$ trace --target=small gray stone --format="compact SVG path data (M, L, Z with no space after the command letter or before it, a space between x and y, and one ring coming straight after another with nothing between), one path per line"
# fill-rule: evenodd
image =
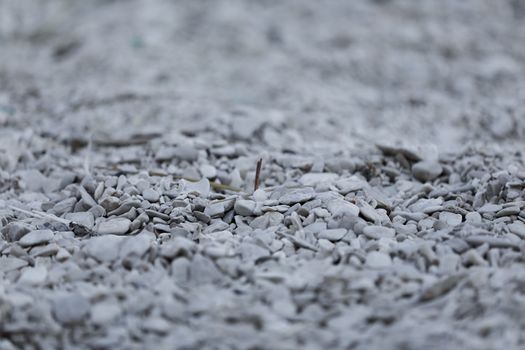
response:
M104 235L106 236L93 237L88 240L84 247L84 252L89 256L101 262L111 262L115 260L119 257L119 253L120 247L125 237L121 236L111 235Z
M465 220L466 222L474 225L478 225L482 223L482 219L481 215L477 212L470 212L465 216Z
M346 201L342 199L336 199L329 202L327 206L329 211L331 212L333 216L341 216L346 215L353 216L357 217L359 215L360 211L359 207L352 203Z
M256 202L264 202L267 198L267 192L262 189L258 189L253 193L253 197Z
M320 250L328 252L330 252L334 249L335 245L335 244L330 241L326 239L319 239L318 243Z
M431 181L437 178L442 173L443 169L441 165L437 162L433 161L421 161L415 164L414 164L412 168L412 172L415 178L423 182Z
M77 212L75 213L69 213L65 215L65 219L69 220L75 223L80 224L90 229L94 228L94 216L92 212Z
M360 210L360 215L364 218L374 223L380 223L381 221L381 217L371 205L363 201L358 202L358 206Z
M346 235L348 231L345 229L329 229L321 232L318 236L319 239L325 239L333 242L338 241L339 241Z
M391 228L380 226L373 225L371 226L367 226L363 228L363 234L369 238L373 239L388 238L392 238L394 237L396 232L393 228Z
M113 234L120 235L127 233L130 227L131 223L130 219L124 218L117 218L104 221L100 222L97 228L97 233L101 235Z
M224 279L224 275L223 274L210 259L200 254L194 255L194 257L189 267L189 280L197 285L213 283L218 283Z
M459 255L455 254L451 252L451 253L444 254L439 257L439 272L443 275L450 275L456 272L460 263L460 259Z
M68 295L56 298L53 302L53 306L52 308L54 317L59 323L68 325L81 323L89 316L90 310L90 306L89 302L85 298L78 294L74 293Z
M462 222L462 215L454 213L448 212L441 212L439 215L439 220L446 223L447 225L455 227L456 226L460 225Z
M519 236L520 238L525 239L525 224L519 221L513 223L508 225L509 231Z
M48 273L47 269L43 266L39 266L35 267L31 267L24 269L17 283L28 285L39 285L45 282L47 277Z
M239 247L239 251L243 260L246 261L255 261L259 259L264 257L268 257L271 253L266 249L256 244L251 243L247 242L243 242Z
M153 203L158 202L160 198L160 194L157 191L150 188L146 188L142 193L143 198L148 201Z
M234 208L235 212L239 215L246 216L250 216L254 215L255 210L256 206L256 202L251 200L237 200L235 203Z
M487 203L477 210L480 214L490 213L494 213L498 212L503 209L502 205L490 203Z
M34 257L46 257L55 255L59 250L59 246L55 243L51 243L44 246L36 246L31 249L31 256Z
M371 268L376 269L380 269L389 267L392 265L392 261L391 257L387 254L381 252L375 251L368 253L367 257L366 255L365 265Z
M335 181L339 176L337 174L333 173L307 173L309 174L305 174L299 179L299 183L300 183L305 186L315 186L322 183L331 183Z
M520 207L514 206L516 207L510 207L504 208L496 213L496 217L501 217L517 215L519 214L521 210Z
M132 256L140 258L145 255L148 250L149 250L154 239L151 235L144 231L136 236L126 237L122 244L120 248L119 256L121 259Z
M54 235L53 231L49 230L35 230L37 231L32 231L27 234L21 238L18 242L22 247L27 247L34 246L42 244L47 243L53 239Z
M25 235L29 232L31 231L31 227L28 225L18 222L11 222L3 228L2 229L1 231L5 238L9 241L14 242L19 240Z
M39 171L35 169L31 169L25 170L19 171L16 175L20 177L24 185L27 190L35 192L43 190L45 187L47 182L47 178Z
M213 166L208 164L204 164L199 169L202 176L209 179L215 178L217 175L217 169Z
M315 198L315 191L310 187L305 188L291 191L283 195L279 200L280 204L292 205L298 203L303 203L312 199Z
M190 161L194 161L198 159L198 151L191 146L187 145L182 145L174 147L170 146L166 146L162 147L157 151L156 155L156 159L160 161L164 161L169 160L176 158L182 160Z
M216 202L218 203L214 203L207 205L204 211L204 214L207 215L212 218L222 217L224 215L225 211L225 207L223 202Z
M72 211L74 207L77 202L76 198L67 198L63 200L55 204L55 205L52 210L55 214L60 216L61 215Z
M345 195L351 192L354 192L362 189L368 186L368 185L365 181L361 179L356 176L352 176L350 177L341 179L335 182L336 187L338 188L340 193Z
M108 212L110 212L116 209L120 206L120 202L119 198L112 196L108 196L110 197L105 197L99 204Z
M192 256L196 249L196 243L186 238L182 237L176 237L173 239L168 241L161 245L160 250L160 255L166 258L172 259L176 257L181 255L188 256Z
M95 305L91 310L90 317L91 315L91 321L96 325L102 326L110 323L118 317L121 313L121 308L117 302L103 302Z
M28 261L15 257L11 256L7 257L3 256L1 257L0 258L0 272L8 272L12 271L17 270L28 265Z

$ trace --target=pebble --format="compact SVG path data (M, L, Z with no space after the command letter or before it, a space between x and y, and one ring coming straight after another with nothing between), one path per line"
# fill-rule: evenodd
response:
M357 217L359 215L360 211L359 207L354 204L341 199L336 199L329 202L327 206L328 210L332 213L333 216L339 216L348 215Z
M148 201L152 203L158 202L160 198L160 193L155 190L154 190L150 188L146 188L142 193L143 198Z
M346 235L348 231L345 229L328 229L330 230L325 230L319 233L318 238L321 239L325 239L333 242L338 241L339 241Z
M373 239L388 238L394 238L396 232L395 229L386 227L378 226L372 225L374 226L368 226L364 227L363 232L363 234L369 238Z
M215 178L217 175L217 169L213 166L207 164L203 164L199 169L202 176L206 178L211 179Z
M315 186L322 183L332 183L339 177L337 174L333 173L307 173L309 174L305 174L299 179L299 183L300 183L304 186Z
M366 255L365 265L373 269L381 269L390 267L392 264L392 260L390 256L389 255L382 252L374 251L371 252Z
M159 161L167 161L176 158L178 159L192 162L198 160L198 151L191 146L185 145L181 145L176 147L168 146L164 146L159 149L156 154L156 159Z
M509 208L505 208L497 212L496 215L497 218L502 217L508 216L517 215L519 214L521 210L520 207L507 207Z
M89 238L85 244L83 251L89 256L101 262L111 262L115 260L119 257L119 253L120 247L125 237L121 236L114 235L108 234L108 235Z
M431 181L435 179L440 176L443 171L442 166L438 162L430 161L422 161L415 163L412 167L412 173L416 179L421 180L419 181L426 182Z
M23 236L18 242L19 246L26 247L34 246L47 243L51 241L54 237L53 231L45 229L47 230L38 230L32 231Z
M92 229L93 228L95 224L95 220L94 216L92 212L79 212L75 213L69 213L65 214L65 219L69 220L73 222L84 226L90 229Z
M367 203L363 201L360 201L358 205L360 214L362 217L374 223L380 223L381 221L381 217L372 206Z
M91 306L88 300L76 293L74 293L67 295L58 297L54 300L52 306L53 314L55 318L59 323L69 325L80 324L88 318L90 312Z
M521 222L517 221L508 225L509 231L519 236L520 238L525 239L525 224Z
M103 326L107 325L111 323L120 316L121 312L121 308L118 304L118 302L102 302L98 303L91 308L90 316L91 320L94 324L99 326Z
M447 225L455 227L461 224L463 219L462 215L449 212L441 212L439 215L439 220L446 223Z
M39 285L44 283L47 277L48 271L44 266L38 266L36 267L31 267L24 269L18 281L18 283L26 285Z
M303 203L312 199L315 198L315 192L310 186L305 188L291 191L285 194L279 198L279 203L287 205L292 205L298 203Z
M2 256L0 258L0 272L4 272L4 273L12 271L17 270L28 265L28 264L27 260L21 259L17 257L9 256L10 257Z
M234 207L235 212L239 215L246 216L250 216L254 215L255 211L257 205L255 201L247 200L236 200Z
M477 212L481 214L490 213L495 213L500 211L504 209L503 208L501 205L497 204L487 203L478 209Z
M130 237L126 237L121 246L120 247L119 256L121 260L128 257L135 257L139 258L143 257L146 253L152 246L155 236L151 235L146 232L144 232L134 236Z
M262 202L266 201L268 197L266 191L263 190L263 189L259 189L255 191L254 190L253 197L256 202Z
M482 219L481 215L477 212L469 212L465 217L465 221L468 223L475 225L479 225L482 223Z
M130 228L131 222L128 218L116 218L114 219L110 219L106 221L103 221L98 224L97 230L96 230L98 234L103 235L115 234L116 235L122 235L128 232Z
M25 235L31 231L31 227L25 224L18 222L11 222L3 228L2 229L1 231L5 238L9 241L14 242L19 240Z

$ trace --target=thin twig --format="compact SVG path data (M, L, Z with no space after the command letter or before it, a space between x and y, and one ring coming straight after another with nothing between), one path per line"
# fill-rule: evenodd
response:
M255 178L254 187L254 192L259 188L260 182L260 176L262 164L262 158L261 158L257 161Z

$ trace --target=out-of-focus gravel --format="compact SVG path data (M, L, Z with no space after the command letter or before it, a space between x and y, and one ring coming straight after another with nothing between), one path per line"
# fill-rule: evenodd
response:
M0 0L0 350L21 349L468 349L525 348L525 173L523 154L525 127L525 6L521 0L379 0L333 1L209 0L175 1L153 0ZM260 190L253 191L257 159L263 159Z

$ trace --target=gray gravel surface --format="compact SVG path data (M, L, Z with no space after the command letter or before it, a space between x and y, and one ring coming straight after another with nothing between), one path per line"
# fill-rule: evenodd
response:
M525 128L525 7L520 0L392 0L320 1L221 0L211 1L117 0L0 0L0 350L34 349L524 349L525 275L525 172L523 152ZM259 190L253 192L257 160L262 159Z

